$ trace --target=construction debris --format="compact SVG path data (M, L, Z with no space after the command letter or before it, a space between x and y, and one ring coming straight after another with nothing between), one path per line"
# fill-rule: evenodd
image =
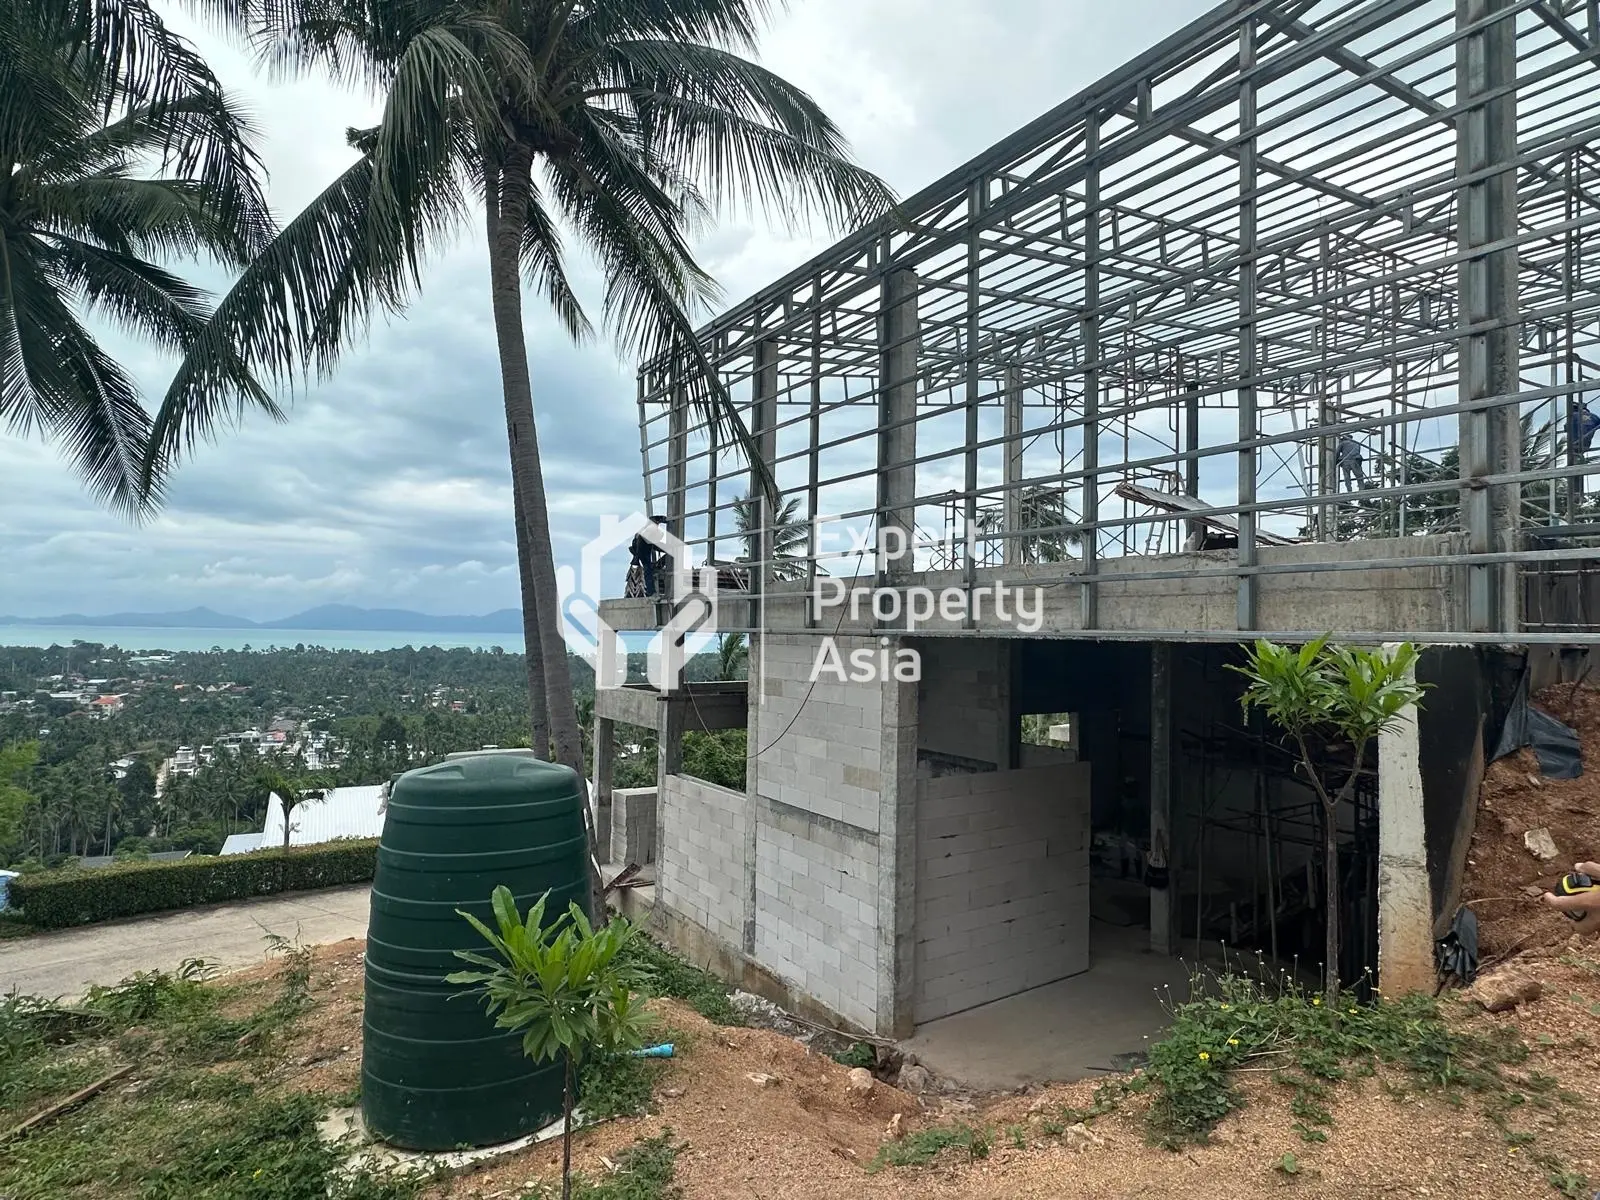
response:
M1524 843L1528 851L1543 862L1558 858L1560 853L1548 829L1542 827L1527 831L1524 835Z
M1504 1012L1541 997L1543 993L1543 984L1522 970L1511 967L1505 967L1481 976L1468 990L1468 994L1489 1012Z

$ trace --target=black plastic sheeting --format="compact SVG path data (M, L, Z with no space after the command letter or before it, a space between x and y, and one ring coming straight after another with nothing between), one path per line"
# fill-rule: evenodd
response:
M1457 912L1450 931L1436 942L1436 958L1438 974L1442 982L1454 977L1463 986L1470 985L1476 977L1479 959L1477 918L1471 909L1463 906Z
M1528 696L1528 677L1525 670L1507 712L1493 759L1498 760L1526 746L1533 748L1542 775L1551 779L1566 780L1579 778L1583 774L1579 739L1575 731L1559 720L1531 705Z

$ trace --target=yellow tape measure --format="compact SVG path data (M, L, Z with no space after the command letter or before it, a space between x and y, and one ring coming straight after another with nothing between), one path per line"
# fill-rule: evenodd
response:
M1600 885L1588 875L1580 873L1570 873L1561 877L1555 887L1555 894L1563 896L1573 896L1595 891ZM1566 910L1565 915L1571 920L1582 921L1584 913Z

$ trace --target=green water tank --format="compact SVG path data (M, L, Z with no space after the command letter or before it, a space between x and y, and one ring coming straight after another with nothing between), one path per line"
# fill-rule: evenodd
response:
M489 896L497 885L509 886L523 912L548 890L551 919L575 900L588 912L587 849L580 785L573 771L526 755L480 754L406 772L392 787L378 853L365 962L362 1105L366 1126L377 1138L408 1149L437 1150L497 1144L534 1131L562 1114L562 1074L558 1064L533 1065L521 1052L520 1034L495 1029L479 997L444 981L447 973L470 968L454 955L457 950L493 951L456 910L468 911L494 929Z

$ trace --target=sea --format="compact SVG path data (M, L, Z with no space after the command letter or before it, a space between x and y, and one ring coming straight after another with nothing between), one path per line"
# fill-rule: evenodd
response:
M373 651L412 647L469 648L487 650L498 647L509 653L521 653L525 645L519 633L460 633L381 631L267 629L214 629L17 625L0 625L0 645L42 647L82 641L116 646L136 652L230 650L308 647Z

